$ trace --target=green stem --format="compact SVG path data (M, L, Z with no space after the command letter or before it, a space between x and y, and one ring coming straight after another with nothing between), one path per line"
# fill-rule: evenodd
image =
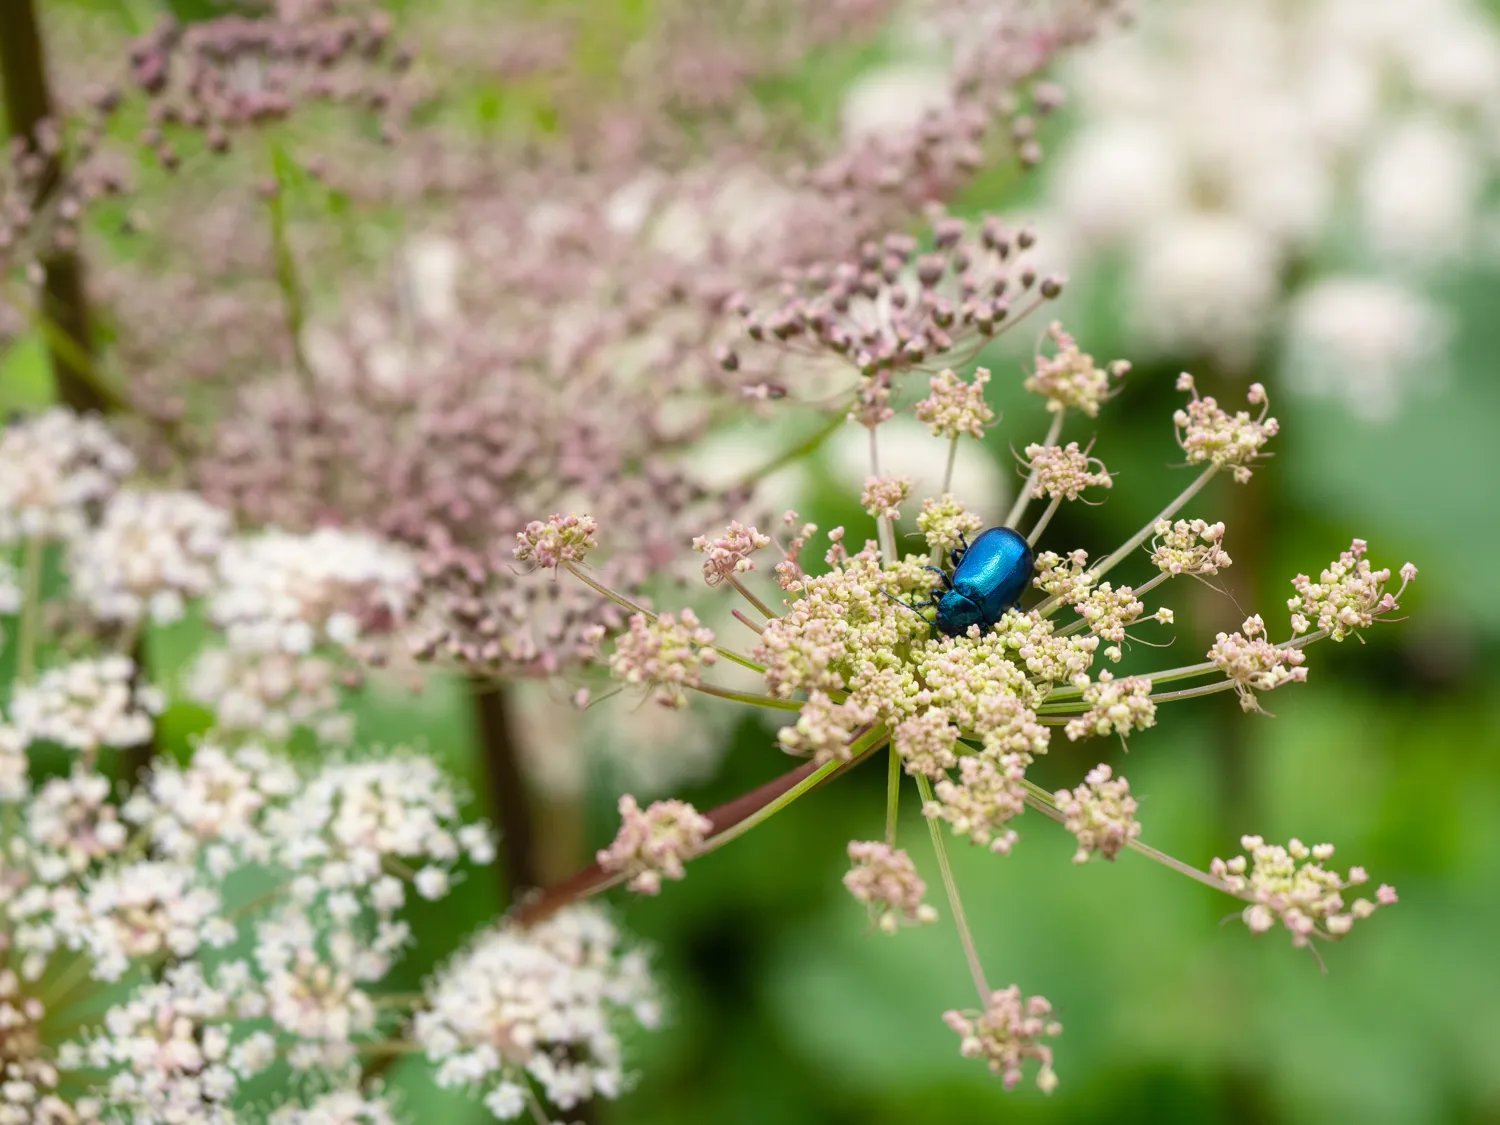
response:
M902 771L900 757L893 742L889 749L888 783L886 809L885 842L890 848L895 845Z
M628 598L606 587L587 576L575 563L564 562L560 565L573 576L602 596L634 614L639 614L649 621L654 622L657 616L654 612L632 601ZM715 652L734 663L760 674L764 674L765 669L754 662L732 651L717 645L708 645Z
M987 1002L991 992L970 930L952 871L941 827L936 818L924 817L927 821L930 835L943 880L946 893L972 977L982 1004ZM924 804L934 800L930 783L926 777L919 774L915 779Z
M761 613L768 619L776 618L777 614L764 602L741 583L737 577L731 575L729 580L735 589L743 596Z
M881 515L877 520L877 531L884 568L893 567L898 560L897 556L893 521ZM877 478L881 476L878 454L877 431L872 425L869 429L869 459L871 476Z
M692 690L718 698L765 708L785 711L798 712L804 706L803 702L794 700L784 700L756 693L731 690L708 684L699 683L693 686Z
M1053 498L1032 530L1028 535L1027 540L1028 544L1034 547L1060 506L1061 496Z
M952 489L952 482L955 470L956 460L959 442L959 438L955 435L950 441L942 487L940 491L943 496L950 494Z
M1221 892L1248 902L1254 900L1247 896L1235 894L1222 882L1207 872L1202 871L1134 838L1125 841L1128 848L1196 881ZM1049 818L1059 823L1065 823L1066 817L1057 807L1051 794L1028 779L1022 778L1022 786L1026 790L1025 797L1026 803Z
M1004 526L1015 529L1023 516L1032 497L1031 495L1039 475L1039 470L1033 467L1006 518ZM1043 444L1044 448L1057 445L1062 430L1066 411L1062 410L1054 414Z
M28 538L24 550L23 573L23 600L19 625L17 665L18 681L27 682L34 678L36 670L36 647L38 638L41 605L40 600L40 586L43 544L39 538L33 536Z
M1096 581L1130 555L1153 534L1156 523L1171 518L1208 483L1218 470L1218 465L1210 465L1181 493L1139 531L1114 552L1090 568L1088 572ZM1036 610L1044 617L1055 611L1060 599L1054 595L1039 605Z
M287 330L297 370L311 401L316 393L315 380L303 346L306 311L304 293L289 237L284 197L289 186L290 159L279 144L272 140L269 145L274 187L267 199L277 283L282 298Z
M808 438L786 450L741 479L741 487L750 487L789 464L793 463L817 450L847 419L843 411L834 413L827 422Z

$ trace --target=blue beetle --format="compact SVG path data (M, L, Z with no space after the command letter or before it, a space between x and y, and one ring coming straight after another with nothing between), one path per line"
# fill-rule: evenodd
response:
M962 547L952 552L953 570L951 576L935 567L925 568L938 574L944 585L932 590L932 601L911 606L915 611L930 606L936 606L935 627L947 636L964 635L971 625L979 625L983 631L995 624L1006 610L1017 604L1030 579L1033 568L1033 551L1026 539L1011 528L996 527L983 531L971 545L965 539Z

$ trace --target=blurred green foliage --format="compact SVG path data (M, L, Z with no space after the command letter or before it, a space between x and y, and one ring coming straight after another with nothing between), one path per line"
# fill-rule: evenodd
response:
M1198 866L1235 848L1242 832L1337 843L1340 868L1359 863L1400 890L1401 902L1322 954L1327 970L1276 932L1256 940L1226 918L1234 903L1127 852L1116 864L1071 865L1072 839L1034 813L1021 821L1022 842L1008 859L961 847L954 862L990 980L1050 997L1066 1030L1057 1047L1061 1089L1048 1100L1025 1086L1007 1095L980 1064L963 1060L939 1013L974 1002L952 924L880 936L840 886L846 841L880 833L884 766L857 771L699 863L656 899L618 901L626 925L652 945L670 1003L667 1029L632 1041L640 1081L623 1100L594 1110L594 1120L645 1125L954 1121L1274 1124L1500 1122L1500 585L1492 577L1500 549L1500 380L1493 374L1500 351L1500 274L1472 272L1452 280L1448 303L1459 324L1447 384L1413 395L1397 420L1378 427L1297 395L1269 359L1260 371L1284 427L1275 453L1241 494L1222 484L1188 512L1229 522L1228 550L1237 558L1252 535L1254 606L1217 603L1211 619L1190 590L1168 586L1166 602L1180 607L1177 652L1190 661L1206 636L1259 609L1280 636L1291 574L1316 571L1359 535L1378 566L1414 560L1423 572L1409 599L1410 620L1309 652L1309 682L1267 699L1276 718L1242 714L1232 694L1175 705L1129 749L1058 743L1038 770L1044 785L1071 784L1104 753L1132 779L1148 841ZM1046 542L1099 549L1129 535L1180 487L1170 421L1173 369L1139 369L1098 423L1096 451L1120 474L1105 506L1060 515ZM422 696L361 699L361 729L375 742L417 741L481 790L469 714L457 685L438 680ZM392 987L409 987L504 905L488 873L475 871L458 893L416 915L417 952ZM758 784L787 767L766 727L747 716L713 782L682 795L705 808ZM993 357L999 425L989 443L1002 466L1043 428L1041 408L1021 394L1015 349ZM482 1107L432 1088L418 1059L390 1072L415 1121L460 1124L488 1120ZM30 406L46 398L45 354L28 339L0 358L0 409ZM1083 301L1070 328L1095 355L1116 356L1114 308L1106 285ZM854 497L825 492L782 499L811 519L860 527ZM152 638L157 675L170 680L198 640L192 626ZM590 849L613 835L615 794L598 785L586 799ZM169 751L181 754L209 717L180 706L162 724ZM938 884L912 793L905 796L903 830L931 886ZM500 93L476 91L472 119L481 127L502 112ZM997 178L969 199L973 208L1015 205Z

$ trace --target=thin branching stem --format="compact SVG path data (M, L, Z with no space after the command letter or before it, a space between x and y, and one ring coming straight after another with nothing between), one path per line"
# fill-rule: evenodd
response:
M950 906L969 968L982 1004L988 1001L990 991L966 917L951 866L941 828L936 819L928 817L927 821L930 835ZM925 776L916 775L916 783L924 803L934 800L930 783Z
M736 576L730 574L729 579L732 586L743 596L767 619L775 618L777 614L763 601L740 582Z
M602 596L634 614L639 614L649 621L654 622L657 616L654 612L593 580L576 564L563 561L560 565L576 578ZM737 653L718 645L705 646L712 649L727 660L760 674L764 674L765 669L753 661Z
M1006 519L1004 526L1016 529L1030 502L1040 471L1034 466L1018 494ZM1043 443L1044 448L1056 445L1060 437L1066 412L1060 410L1053 415L1051 424Z
M23 597L17 644L17 677L20 682L30 681L36 673L36 655L40 618L40 592L43 543L35 535L26 540L23 565Z
M888 782L886 807L885 840L887 846L894 847L895 843L898 818L902 770L900 757L893 742L889 748Z
M895 541L893 521L882 515L877 520L877 529L881 552L885 567L893 567L898 560ZM877 478L881 476L878 452L877 430L872 425L869 429L869 452L870 476Z
M1061 503L1061 495L1052 499L1040 518L1027 537L1028 544L1034 547L1057 511Z
M803 703L795 700L785 700L766 695L723 688L710 684L699 683L691 686L692 690L722 699L768 709L796 712L801 710Z

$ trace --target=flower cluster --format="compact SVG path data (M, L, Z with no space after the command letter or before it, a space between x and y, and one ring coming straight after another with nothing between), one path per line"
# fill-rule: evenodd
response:
M271 531L230 543L220 555L218 582L209 603L209 618L224 631L231 647L249 651L277 651L301 655L320 643L352 648L368 625L386 623L402 614L406 593L416 574L407 553L371 534L334 528L322 528L305 535Z
M662 614L651 620L639 612L631 617L628 632L618 638L608 664L615 676L632 685L647 685L654 689L656 699L664 706L678 708L686 706L685 688L696 687L701 681L701 669L716 662L719 654L713 649L714 633L702 625L692 610L684 609L680 615Z
M502 926L481 936L428 985L426 1006L416 1017L413 1036L435 1065L437 1085L483 1092L485 1106L501 1121L521 1117L531 1106L530 1084L534 1082L551 1102L566 1111L595 1096L616 1097L626 1082L617 1027L622 1017L652 1028L661 1018L656 993L641 953L621 951L622 936L601 912L575 906L526 931Z
M1100 460L1079 449L1077 442L1071 442L1064 446L1028 445L1024 454L1029 460L1026 464L1031 473L1030 486L1032 495L1053 500L1064 499L1071 501L1078 500L1084 490L1091 487L1110 488L1113 479Z
M564 563L581 562L588 552L597 546L594 536L597 526L592 517L571 515L567 516L554 515L546 521L531 521L516 537L519 545L513 550L516 560L534 562L540 567L552 569Z
M1279 430L1277 419L1268 417L1269 404L1264 388L1259 384L1251 384L1247 401L1262 408L1257 418L1242 410L1231 416L1219 406L1213 397L1199 397L1192 376L1184 372L1177 381L1178 390L1193 394L1192 401L1173 415L1179 442L1190 464L1207 464L1221 468L1230 468L1236 481L1243 483L1250 479L1252 462L1263 456L1262 449Z
M1117 360L1100 369L1093 357L1079 348L1074 337L1063 329L1060 323L1054 321L1046 331L1057 351L1052 357L1037 355L1032 374L1026 379L1026 389L1045 398L1049 412L1060 415L1071 408L1090 418L1096 417L1102 404L1111 394L1112 381L1121 379L1130 369L1129 361Z
M1161 572L1172 575L1212 575L1232 564L1231 557L1221 548L1226 526L1221 522L1210 524L1200 519L1171 521L1161 520L1153 526L1154 537L1151 542L1151 561Z
M1069 721L1065 729L1070 740L1115 734L1122 738L1133 731L1155 726L1156 706L1152 699L1152 682L1148 678L1132 676L1116 680L1108 670L1102 670L1095 681L1086 685L1081 692L1082 701L1090 706L1088 710L1078 717Z
M55 408L0 430L0 462L6 469L0 480L0 545L24 540L69 540L82 534L91 525L99 510L135 466L135 456L98 418L78 415L63 408Z
M1235 686L1245 710L1260 710L1255 692L1272 690L1287 683L1306 682L1305 655L1300 649L1271 643L1267 638L1264 623L1258 614L1245 620L1242 631L1231 634L1219 632L1207 656Z
M1063 814L1065 827L1078 839L1078 849L1074 857L1074 863L1084 863L1096 852L1112 862L1128 841L1140 836L1140 826L1133 818L1138 804L1130 794L1128 781L1122 777L1116 778L1108 764L1101 764L1087 774L1083 784L1071 790L1060 790L1054 796L1059 811Z
M1303 574L1292 580L1297 595L1287 601L1292 614L1292 628L1296 634L1307 633L1313 626L1337 642L1371 625L1378 619L1398 609L1400 596L1417 574L1417 568L1409 562L1400 568L1401 585L1394 594L1386 590L1385 585L1391 578L1390 568L1373 570L1364 556L1368 548L1364 540L1355 539L1348 550L1322 571L1316 584Z
M1215 857L1209 870L1235 894L1251 902L1241 916L1251 931L1258 934L1270 930L1278 921L1291 933L1294 947L1303 947L1315 936L1339 938L1348 933L1355 921L1369 918L1378 907L1398 902L1394 888L1383 884L1377 888L1374 901L1360 897L1346 905L1342 892L1369 881L1363 867L1351 868L1346 879L1323 867L1336 850L1329 843L1310 847L1294 838L1284 847L1266 843L1260 836L1247 835L1240 840L1247 853L1227 861Z
M751 555L771 545L771 539L752 526L746 526L737 521L731 521L724 535L717 538L697 537L692 542L693 549L704 554L703 573L705 582L711 586L756 568Z
M1374 19L1349 0L1310 0L1290 6L1267 0L1165 0L1142 10L1130 33L1112 36L1079 59L1068 85L1077 123L1052 161L1044 229L1068 243L1083 285L1102 284L1134 353L1166 361L1198 356L1239 375L1271 351L1284 353L1288 389L1333 397L1363 418L1390 421L1405 398L1434 384L1452 326L1435 298L1432 285L1449 265L1470 255L1493 211L1485 196L1485 108L1500 89L1500 38L1484 5L1473 0L1433 0L1419 8L1392 2ZM1307 68L1298 59L1339 60L1332 67Z
M844 886L857 901L869 907L872 919L881 932L894 934L902 923L927 924L937 921L936 909L925 902L926 884L917 873L913 861L906 851L876 841L850 841L847 852L853 867L843 878Z
M969 578L959 590L938 564L983 525L949 495L924 499L918 522L931 551L902 555L889 526L908 485L878 474L881 418L856 406L850 420L867 428L872 473L862 498L879 536L851 553L842 527L830 532L825 571L811 574L799 559L819 529L789 513L785 523L796 531L776 569L782 604L774 609L737 578L734 586L764 618L750 623L759 637L746 657L695 633L697 617L635 614L609 662L626 683L661 682L674 704L688 688L797 715L777 736L782 749L812 757L781 783L757 791L755 809L732 803L712 823L736 832L884 748L890 753L886 843L852 842L846 885L885 931L928 918L915 866L893 846L899 790L910 776L946 870L945 824L952 833L1003 856L1018 844L1015 820L1029 805L1061 823L1076 839L1075 863L1132 849L1181 869L1188 867L1143 844L1130 784L1103 764L1074 787L1045 791L1026 776L1059 727L1070 742L1127 735L1156 725L1163 702L1235 690L1250 709L1256 693L1303 677L1304 647L1318 635L1270 646L1258 616L1232 637L1221 634L1202 663L1119 678L1097 661L1120 662L1129 629L1144 620L1172 624L1170 609L1148 610L1145 594L1177 576L1210 576L1230 565L1223 524L1176 515L1222 469L1243 484L1277 430L1258 384L1248 395L1261 414L1228 414L1184 377L1178 386L1194 398L1172 421L1195 477L1163 510L1115 551L1093 562L1085 550L1024 552L1015 563L993 562L993 578ZM1068 418L1094 418L1128 364L1100 368L1059 325L1052 328L1057 355L1039 359L1025 386L1046 401L1052 421L1046 440L1026 447L1030 478L1006 524L1015 529L1037 498L1049 502L1022 542L1035 545L1062 503L1080 500L1084 488L1111 483L1101 463L1061 435ZM963 1054L984 1058L1009 1086L1019 1080L1023 1060L1038 1060L1044 1090L1056 1084L1046 1040L1059 1032L1045 1000L988 988L951 879L944 879L984 1011L944 1016L963 1037ZM1201 882L1253 903L1246 920L1261 930L1278 916L1306 939L1305 917L1336 934L1371 907L1343 908L1328 892L1310 903L1303 887L1321 879L1315 868L1278 877L1275 856L1259 853L1259 875L1245 876L1245 860L1195 873ZM697 813L662 803L644 812L627 797L619 836L590 879L675 877L704 839L682 829ZM752 334L865 347L839 335L844 306L890 293L912 262L899 244L888 243L867 262L868 288L856 272L833 276L839 300L794 306L783 320L751 320ZM1315 585L1299 577L1293 607L1329 633L1361 627L1396 606L1382 586L1390 574L1368 570L1359 545ZM930 621L923 609L951 598L979 608L985 580L1023 591L1028 581L1043 597L1031 605L990 605L962 632L950 629L951 617ZM855 401L894 411L895 396L865 392L906 372L925 351L919 346L909 355L856 353L866 383ZM704 681L708 652L759 671L766 694L728 690ZM973 393L989 381L987 374L969 383L947 373L930 381L934 396L978 419ZM927 399L916 407L950 444L979 432ZM1155 572L1138 587L1105 577L1130 560ZM897 319L939 306L926 299L887 302ZM937 284L941 263L917 259L917 285ZM1161 692L1158 683L1206 677L1202 686ZM710 586L721 580L716 568L704 569Z
M1052 1050L1044 1040L1061 1035L1061 1025L1051 1017L1051 1004L1039 995L1024 999L1018 986L1012 985L1007 989L994 991L987 996L985 1010L968 1012L953 1010L944 1013L944 1022L963 1039L959 1050L966 1057L983 1058L992 1072L1000 1077L1008 1090L1021 1082L1023 1063L1031 1059L1038 1063L1037 1086L1046 1094L1055 1089L1058 1080L1052 1068Z
M10 723L22 742L53 742L92 758L101 747L128 748L150 740L153 714L163 708L162 694L137 682L135 665L125 656L111 656L98 659L85 659L47 670L35 682L18 684L11 702Z
M71 544L68 565L72 593L95 620L133 625L146 618L155 623L172 622L182 617L186 601L205 596L217 581L216 562L224 551L230 531L230 515L191 492L122 489L107 503L97 526Z
M981 439L986 428L996 417L984 397L984 389L992 377L988 369L980 367L975 370L972 382L967 383L957 377L952 368L945 368L930 380L930 395L915 406L917 420L929 426L932 435L955 439L962 434Z
M684 861L692 857L713 828L713 822L685 802L673 800L655 802L643 812L633 796L626 794L619 803L621 826L612 844L598 853L597 860L604 871L628 876L628 888L638 893L652 895L659 893L663 879L678 880L685 876Z

